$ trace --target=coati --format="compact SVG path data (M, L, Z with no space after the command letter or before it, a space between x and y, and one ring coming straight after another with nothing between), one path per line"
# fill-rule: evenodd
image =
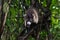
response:
M37 32L41 31L39 30L39 26L38 23L39 23L39 17L38 14L39 12L38 12L38 9L35 8L33 7L28 8L28 10L26 10L24 15L24 24L27 30L28 34L33 27L34 30L33 33L30 35L35 38L37 37ZM38 26L38 27L37 26Z
M38 12L35 8L31 7L25 12L27 14L24 14L24 23L25 27L29 27L32 23L35 24L37 24L39 19L38 18Z
M24 18L24 24L26 28L28 33L29 33L32 28L35 30L31 33L31 35L34 39L35 38L37 37L37 31L38 27L37 27L39 20L38 14L38 10L36 8L32 7L29 7L31 8L27 8L29 9L25 11Z

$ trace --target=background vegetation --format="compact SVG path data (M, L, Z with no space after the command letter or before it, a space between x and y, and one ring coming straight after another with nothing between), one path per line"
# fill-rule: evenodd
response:
M4 12L6 12L6 7L8 7L8 5L9 5L10 7L9 7L9 12L8 12L7 20L6 20L5 28L4 28L4 31L2 36L2 40L16 40L16 38L19 34L21 32L22 29L22 26L24 22L23 22L24 21L23 18L19 18L22 17L23 14L24 14L24 9L23 9L23 5L22 5L23 3L22 3L22 0L20 0L20 2L19 2L19 0L11 0L11 4L8 4L8 2L4 2L4 4L3 7L4 9L3 10L4 10ZM51 20L52 22L51 22L51 26L52 28L50 30L53 35L53 40L60 40L60 0L52 0L52 3L51 3L50 10L51 10L51 13L52 15L51 15ZM45 32L41 32L41 38L42 38L42 40L44 39L44 37L46 34ZM25 0L27 2L25 4L28 6L30 5L30 0ZM46 6L46 0L44 0L42 3L43 3L43 6ZM30 35L29 40L35 40ZM20 3L20 4L19 4Z

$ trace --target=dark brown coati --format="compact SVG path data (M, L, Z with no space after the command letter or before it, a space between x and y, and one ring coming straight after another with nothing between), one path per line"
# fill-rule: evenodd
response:
M40 19L39 13L37 9L33 7L30 7L29 9L25 11L24 18L24 24L27 29L27 33L28 32L33 28L34 30L32 34L31 33L32 37L36 38L40 30L39 31L40 27L39 25L41 24L39 24L40 22L39 23Z
M25 26L30 26L32 23L37 24L39 19L38 18L38 11L34 8L30 8L25 12L26 14L24 16L24 22Z
M29 30L28 31L32 28L36 26L37 23L38 25L38 12L36 8L30 7L31 8L27 8L29 9L25 11L24 19L24 23L25 27Z

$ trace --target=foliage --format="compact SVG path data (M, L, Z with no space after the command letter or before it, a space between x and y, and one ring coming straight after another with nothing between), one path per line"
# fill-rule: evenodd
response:
M2 40L12 40L16 40L16 38L21 31L22 29L22 24L24 23L23 20L24 22L23 18L19 18L22 17L23 13L24 15L24 10L22 6L22 2L20 2L20 8L19 5L19 0L12 0L10 6L8 16L6 22L6 26L3 33L2 38ZM53 27L49 30L52 32L53 36L53 40L60 40L60 26L59 28L60 24L60 0L52 0L52 3L50 7L51 12L52 16L51 14L51 22L52 20L51 25L52 23L51 27ZM44 35L46 35L46 33L45 32L41 32L42 37L41 35L42 40L43 40ZM26 1L26 5L28 5L29 7L30 3L30 0L24 0ZM46 7L46 0L45 0L42 2L44 7L45 5ZM29 40L34 40L34 37L33 39L30 35ZM4 8L5 12L7 11L5 10ZM6 3L5 2L5 4L6 4ZM8 4L7 3L7 5L8 5ZM4 4L4 6L5 6L5 5ZM3 38L4 38L5 39L3 39Z

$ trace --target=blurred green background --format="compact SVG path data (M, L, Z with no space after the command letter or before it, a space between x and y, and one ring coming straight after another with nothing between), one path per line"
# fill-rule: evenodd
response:
M20 0L20 2L19 2L19 0L11 0L11 2L10 5L9 5L10 7L9 8L8 16L7 15L6 24L5 25L4 31L2 35L2 40L16 40L16 37L18 36L22 29L22 26L24 22L23 22L24 21L23 18L20 18L20 15L22 17L23 14L24 14L25 10L24 10L22 5L23 3L22 3L22 0ZM60 40L60 0L51 0L52 3L51 3L50 10L51 10L51 13L52 15L51 15L51 21L53 21L51 22L51 26L52 28L50 30L53 35L53 40ZM41 40L44 40L44 36L47 34L45 32L41 32L41 37L42 39ZM30 6L30 0L25 0L25 3L27 6ZM7 7L8 3L5 1L3 6L4 8ZM44 8L46 6L46 0L43 1L42 3L43 3ZM34 38L32 38L30 35L29 40L34 40ZM5 13L6 11L5 9L3 9ZM19 3L21 3L19 4ZM40 1L39 1L40 2Z

